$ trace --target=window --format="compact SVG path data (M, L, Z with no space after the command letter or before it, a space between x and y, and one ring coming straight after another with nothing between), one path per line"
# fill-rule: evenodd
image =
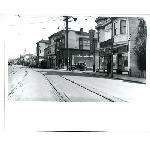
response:
M80 40L80 46L84 45L83 44L83 40Z
M128 55L129 54L126 53L122 54L122 69L123 71L127 71L128 69Z
M41 49L40 52L41 54Z
M122 34L126 33L126 20L121 20L120 23L120 34Z
M118 22L115 22L114 25L114 35L117 35L118 33Z
M59 47L59 41L57 41L57 47Z
M65 43L65 39L63 37L61 43L62 41L62 45L66 44Z
M79 49L83 49L83 39L79 39Z

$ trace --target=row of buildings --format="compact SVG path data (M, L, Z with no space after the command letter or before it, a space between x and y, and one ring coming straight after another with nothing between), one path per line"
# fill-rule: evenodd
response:
M107 64L113 57L113 72L119 74L126 74L130 73L132 76L138 76L140 71L137 65L137 59L134 53L133 49L135 46L135 41L139 27L140 19L143 18L135 17L98 17L95 21L97 24L94 30L90 30L87 34L81 27L80 31L68 30L68 38L69 60L69 66L79 62L86 62L88 69L92 69L94 64L94 67L100 71L105 71L107 68ZM36 50L37 58L36 63L37 65L44 64L46 68L66 68L68 59L67 59L66 36L66 30L62 30L48 37L48 40L41 40L35 44L37 44ZM146 72L144 76L146 78ZM91 41L92 43L92 49L91 46Z

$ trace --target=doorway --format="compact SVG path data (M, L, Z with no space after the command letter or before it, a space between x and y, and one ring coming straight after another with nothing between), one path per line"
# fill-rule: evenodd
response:
M118 65L117 74L122 74L122 54L118 54Z

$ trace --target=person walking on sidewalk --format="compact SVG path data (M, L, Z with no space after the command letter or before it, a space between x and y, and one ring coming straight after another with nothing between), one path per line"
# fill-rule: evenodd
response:
M109 60L108 59L107 68L107 75L108 77L111 71L111 64Z

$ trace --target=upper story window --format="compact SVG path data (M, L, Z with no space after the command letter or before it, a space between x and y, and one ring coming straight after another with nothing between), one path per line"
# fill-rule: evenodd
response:
M122 34L126 33L126 20L121 20L120 23L120 34Z
M64 42L65 44L64 40L65 41L64 37L61 41L63 46Z
M83 39L80 39L79 37L79 49L83 49Z
M82 44L83 46L83 40L81 40L79 42L81 47Z
M118 22L115 22L114 25L114 35L117 35L118 33Z
M59 41L57 41L57 47L59 47Z
M41 49L40 52L41 54Z

